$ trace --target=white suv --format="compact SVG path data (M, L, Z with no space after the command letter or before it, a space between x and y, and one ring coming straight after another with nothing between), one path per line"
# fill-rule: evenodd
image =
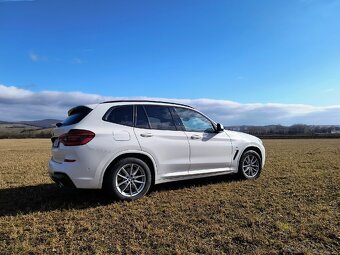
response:
M106 102L94 105L80 106L71 109L68 113L68 117L53 130L52 139L52 157L49 163L49 172L52 179L61 186L71 185L77 188L106 189L110 195L122 200L133 200L141 197L147 193L151 185L173 181L233 173L238 173L240 177L247 179L255 179L259 177L265 161L265 150L261 140L253 136L235 131L224 130L222 125L214 122L204 115L190 106L166 102L138 100L126 100Z

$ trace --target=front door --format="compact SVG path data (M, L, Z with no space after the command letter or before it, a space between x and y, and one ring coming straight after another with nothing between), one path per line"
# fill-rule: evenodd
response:
M224 131L220 132L216 132L212 122L207 118L198 112L187 108L178 107L174 107L175 112L179 118L185 130L190 146L190 167L189 172L193 173L195 172L199 173L221 171L229 170L231 164L232 154L232 146L230 138Z

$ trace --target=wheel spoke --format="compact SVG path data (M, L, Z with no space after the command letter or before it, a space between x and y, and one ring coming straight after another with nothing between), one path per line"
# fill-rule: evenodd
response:
M130 184L130 196L132 196L132 186L130 182L129 186Z
M125 176L129 176L129 175L125 168L123 166L121 169L125 174Z
M256 175L258 171L258 169L257 168L253 168L254 172L254 175Z
M122 178L126 180L129 179L127 177L122 175L118 173L117 175Z
M128 180L124 180L123 182L119 183L118 184L119 187L123 184L128 182Z
M132 184L134 187L136 191L137 193L138 191L138 189L135 183L136 182L132 182Z
M136 173L137 175L138 170L139 172L140 166L137 166L137 169L132 173L133 177Z
M144 183L143 181L134 180L135 183L145 184Z
M124 192L129 185L129 183L126 183L128 184L124 187L125 188L120 191L123 192Z
M135 179L144 177L146 175L140 175L138 176L134 176Z
M131 164L130 171L130 176L132 176L132 175L134 164Z

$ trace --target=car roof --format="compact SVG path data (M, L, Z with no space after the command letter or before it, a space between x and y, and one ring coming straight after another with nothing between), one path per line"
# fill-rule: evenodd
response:
M194 108L193 107L188 105L179 103L171 102L162 101L154 100L115 100L111 101L106 101L101 103L101 104L112 103L126 103L124 102L133 103L151 103L168 104L173 105L182 106L190 108Z

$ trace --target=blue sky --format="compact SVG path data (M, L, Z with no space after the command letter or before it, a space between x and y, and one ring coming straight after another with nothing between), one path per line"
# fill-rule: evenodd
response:
M7 88L13 87L35 93L43 91L74 92L113 97L154 97L178 99L197 99L201 98L231 101L243 104L301 104L319 107L340 106L340 0L305 0L199 1L164 1L97 1L83 0L79 1L47 0L23 1L0 0L0 84Z

